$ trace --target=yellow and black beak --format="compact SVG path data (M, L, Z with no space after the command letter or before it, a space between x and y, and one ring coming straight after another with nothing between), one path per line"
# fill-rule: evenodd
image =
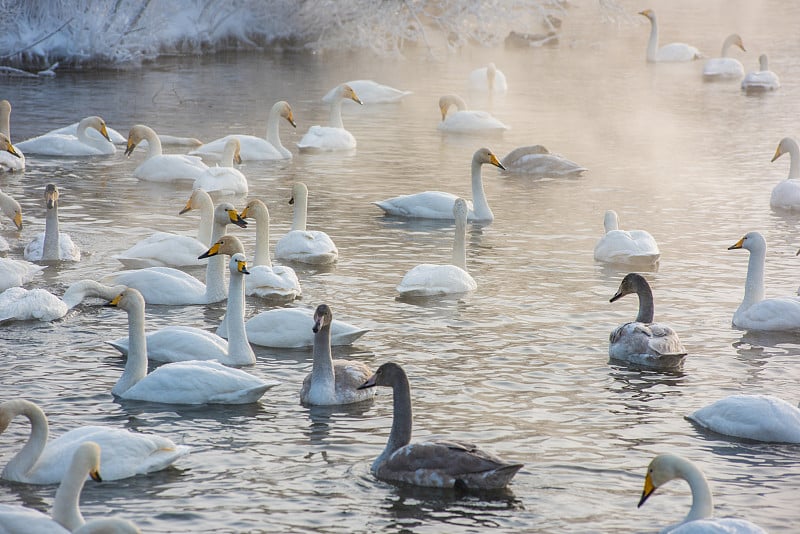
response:
M656 488L653 483L649 471L645 479L645 482L641 498L637 506L637 508L642 506L644 503L655 490Z
M745 238L743 236L742 238L728 248L728 250L741 249Z
M208 250L199 256L198 255L198 259L202 259L214 256L219 254L220 244L221 243L217 242L212 245Z
M490 160L491 164L503 170L507 170L506 169L498 159L495 154L491 153L490 154Z
M781 150L780 145L777 148L775 153L772 159L771 158L771 162L773 162L780 157L783 153Z
M247 228L247 223L234 208L230 210L227 210L231 223L236 225L242 228Z
M111 142L111 140L107 130L106 124L104 123L103 123L100 128L100 132L104 138L110 142Z
M243 274L250 274L250 273L247 269L247 265L245 260L237 260L237 271Z
M114 307L118 306L121 299L123 295L121 292L120 294L113 298L106 306L110 306Z
M97 469L92 469L89 473L89 475L93 480L98 482L102 482L102 479Z
M292 111L290 109L286 117L286 120L295 128L296 128L296 124L294 120Z
M130 136L128 140L125 152L125 156L130 156L136 147L137 146L136 144Z
M21 230L23 226L22 221L22 216L21 212L18 211L14 213L13 221L18 230Z
M192 210L192 199L190 196L190 198L185 205L184 208L179 211L179 215L181 215L188 212Z
M14 156L18 158L21 158L21 156L16 150L10 142L6 144L6 151L10 153Z

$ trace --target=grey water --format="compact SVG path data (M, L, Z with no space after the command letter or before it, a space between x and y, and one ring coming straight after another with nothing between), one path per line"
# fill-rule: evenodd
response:
M773 532L793 532L800 518L796 503L800 482L797 446L738 441L694 428L683 416L732 392L769 393L797 403L800 336L748 333L731 327L731 318L743 295L748 252L726 250L749 230L761 230L768 241L767 296L794 295L799 283L800 214L770 210L769 191L788 174L788 155L769 163L781 137L798 135L800 61L794 29L769 14L800 21L800 6L769 2L652 3L659 15L662 42L687 41L714 57L727 33L740 32L748 51L735 53L751 71L764 51L784 84L775 94L745 96L736 82L702 83L702 62L652 66L644 61L649 24L635 12L649 6L629 5L630 20L604 24L592 3L571 9L557 47L505 50L475 47L432 61L420 50L390 61L364 53L317 54L283 51L164 58L140 69L59 73L48 79L0 79L0 96L13 102L12 137L17 142L96 113L124 135L137 122L165 133L211 140L232 132L263 135L268 109L277 99L291 102L298 128L281 124L282 141L295 155L289 162L247 162L240 168L251 184L249 197L262 199L270 208L272 244L291 227L291 184L301 180L309 186L309 228L326 230L339 247L340 259L333 269L298 269L304 296L291 305L311 309L324 301L340 319L371 329L351 347L335 348L334 354L376 366L390 360L403 364L411 380L415 438L440 437L469 441L525 465L505 492L472 495L399 487L373 479L368 466L384 446L391 422L391 391L382 391L369 405L310 409L299 404L300 383L311 367L311 351L255 348L258 363L247 371L280 382L254 405L185 407L118 401L110 393L124 362L107 341L127 334L125 313L90 301L54 323L24 322L0 325L0 400L25 396L46 409L53 437L79 425L102 424L163 435L192 447L192 453L162 472L119 481L85 484L80 505L86 519L109 515L131 519L146 532L605 532L652 531L681 519L690 508L689 486L673 481L637 510L647 464L659 452L678 452L702 466L714 493L716 516L746 518ZM189 184L152 184L131 177L144 152L139 148L131 157L29 158L25 174L0 174L0 187L23 204L25 226L20 233L4 220L0 233L13 244L7 257L21 257L24 244L44 228L43 188L50 181L59 185L61 226L84 251L81 262L52 265L28 287L43 287L59 295L74 280L100 277L123 267L113 256L156 230L195 234L196 214L177 215L191 193ZM542 144L590 169L578 178L532 179L485 167L482 174L495 222L469 225L467 263L479 289L458 299L398 300L395 285L417 263L448 262L452 244L452 224L386 218L369 202L434 188L470 197L469 168L472 152L485 145L501 157L520 145ZM690 353L680 373L647 371L607 362L608 333L637 314L635 296L608 303L627 269L596 264L592 256L606 209L616 209L624 229L648 229L663 252L658 268L644 273L655 290L656 319L676 329ZM300 154L294 145L311 124L326 124L328 111L320 99L333 85L363 77L414 92L401 105L344 106L344 123L359 142L353 154ZM473 108L489 110L512 128L498 136L452 136L437 132L439 95L461 93ZM220 305L147 308L148 329L179 323L214 330L225 309ZM468 72L491 61L507 74L509 93L489 99L466 91ZM56 488L0 481L0 501L49 510ZM0 465L20 449L29 429L21 418L0 436ZM247 298L247 316L271 308L264 300ZM232 231L253 251L253 226Z

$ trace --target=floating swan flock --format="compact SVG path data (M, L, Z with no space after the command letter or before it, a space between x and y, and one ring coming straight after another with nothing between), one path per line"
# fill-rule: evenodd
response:
M88 116L75 125L12 144L9 101L0 101L0 171L13 178L46 158L74 158L77 167L83 157L116 157L117 144L125 143L125 157L140 157L131 179L186 187L187 203L174 214L199 213L197 238L160 230L113 256L126 268L98 279L75 282L59 297L39 287L42 278L65 262L84 262L93 252L80 249L59 224L60 190L53 182L46 186L40 215L45 229L14 258L21 246L0 239L0 321L55 321L84 310L81 304L93 298L127 313L128 337L106 340L126 358L118 381L105 390L116 402L133 401L177 406L268 404L271 387L295 387L297 401L307 408L355 405L374 410L378 386L392 388L391 426L385 447L369 469L376 479L406 485L462 491L505 489L526 466L466 442L434 439L412 443L412 382L429 380L420 369L389 361L374 370L356 358L336 358L335 351L348 349L370 330L332 317L337 304L306 303L300 281L313 280L342 285L335 269L351 244L338 248L323 221L325 182L312 184L314 211L309 214L309 187L297 175L291 185L292 227L275 242L275 265L270 256L270 213L266 203L287 200L273 195L243 200L251 192L247 176L236 166L248 161L272 161L291 166L300 158L329 157L332 151L356 158L357 138L343 126L342 106L406 105L414 93L367 80L354 80L334 86L322 99L331 113L328 126L311 126L291 151L280 142L280 126L298 127L290 103L278 100L269 110L264 137L233 133L197 147L194 139L165 136L142 124L131 126L127 138L108 127L100 116ZM0 505L0 526L43 525L54 532L139 531L126 519L84 520L76 503L88 476L111 481L164 470L190 453L196 444L178 445L168 437L103 426L80 426L48 442L48 422L41 407L22 398L0 402L0 435L23 415L30 423L29 437L1 471L4 479L27 484L60 484L50 516L24 507ZM539 145L519 146L501 159L489 148L478 148L462 168L447 171L454 179L470 170L471 201L444 191L407 192L407 184L387 179L386 190L398 195L384 200L364 200L382 221L431 219L454 229L451 262L445 263L447 250L438 250L440 264L419 264L408 271L395 288L401 301L420 299L425 305L470 301L470 294L482 295L481 267L467 248L467 224L491 233L494 219L513 219L513 213L494 214L484 187L483 165L495 167L490 178L591 180L589 169ZM659 269L670 269L654 237L644 230L621 230L617 211L608 209L591 259L617 275L636 268L651 274L626 273L609 302L637 294L639 307L636 319L609 330L608 363L669 374L682 372L685 362L699 359L670 326L654 321L653 289ZM800 412L794 404L767 394L735 395L683 415L701 431L768 443L800 443ZM755 332L800 332L800 297L765 297L766 240L759 231L748 232L728 249L749 251L743 301L732 314L732 327ZM676 527L722 528L732 532L764 532L744 519L714 519L710 487L698 465L676 454L660 454L649 463L639 507L660 487L675 478L687 481L692 493L691 510ZM477 136L477 146L497 141L509 127L488 112L470 110L464 98L448 93L438 101L441 138ZM781 85L762 54L758 69L745 76L742 63L727 54L733 45L747 52L739 34L731 34L723 43L721 57L705 61L703 79L738 80L746 93L775 91ZM223 314L214 333L191 324L173 324L146 332L145 306L214 305ZM254 346L295 350L311 357L302 385L262 379ZM775 210L800 210L800 148L792 137L781 139L772 160L789 153L789 176L774 187L769 204ZM702 57L697 48L679 42L659 47L659 26L653 9L640 12L652 25L646 53L648 63L687 62ZM517 89L493 62L467 73L469 94L499 99ZM0 210L19 233L24 228L20 202L0 190ZM226 235L229 225L247 228L246 218L256 222L256 248L248 252L236 236ZM189 154L164 154L163 145L194 147ZM647 215L626 204L624 216L647 221ZM272 308L248 315L247 306L256 301ZM202 281L185 268L206 267ZM64 194L64 203L81 201L72 194ZM409 245L409 261L420 257ZM134 152L138 146L147 147L144 157Z

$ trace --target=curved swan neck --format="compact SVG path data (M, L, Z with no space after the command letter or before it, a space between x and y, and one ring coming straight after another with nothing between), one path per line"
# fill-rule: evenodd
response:
M214 213L214 209L213 202L209 195L199 195L199 200L200 222L199 222L197 238L202 244L209 246L213 244L212 238Z
M79 503L80 495L88 474L92 471L93 464L98 464L99 448L96 444L88 442L81 445L75 452L56 492L51 512L52 519L69 530L72 531L84 525L85 521L80 511Z
M137 298L132 298L127 310L129 333L129 346L126 364L123 372L120 378L112 389L112 394L121 395L147 375L147 368L148 362L145 329L145 318L144 314L145 308L144 299L140 296Z
M706 479L702 472L693 464L687 460L680 458L676 458L675 465L676 473L689 484L692 495L692 505L690 510L684 520L686 522L713 516L713 501L711 492Z
M466 221L461 218L456 218L455 225L455 231L452 260L452 264L460 268L465 271L467 271L466 262Z
M206 299L208 303L224 300L227 295L227 287L225 284L224 274L226 267L225 257L221 254L210 257L207 264L205 281L206 285ZM214 243L226 234L227 229L225 224L218 222L215 217L212 227L212 233L210 243Z
M76 136L81 142L88 145L93 146L103 145L103 143L99 142L95 139L91 138L86 132L89 127L93 127L95 117L88 117L81 120L78 125L77 129Z
M260 207L255 210L256 228L256 240L254 260L254 265L272 267L269 251L269 241L270 235L269 231L270 219L268 211Z
M255 363L255 355L248 341L245 326L244 314L245 302L244 289L244 274L237 271L232 270L229 285L229 292L226 316L228 341L228 355L237 365L246 365Z
M617 214L613 210L609 210L605 212L604 221L604 227L605 233L619 229L618 218Z
M474 219L481 220L490 221L494 219L493 213L489 206L488 201L486 197L482 180L482 162L475 156L473 156L471 167L472 196Z
M403 373L396 377L392 385L393 393L393 420L391 430L386 447L378 460L384 460L396 450L410 443L412 435L412 422L413 418L412 411L410 391L410 386L406 375Z
M307 189L302 188L298 188L293 195L294 203L292 230L296 230L305 231L307 224Z
M62 297L62 301L71 309L81 303L83 299L89 296L94 296L110 300L125 288L122 286L107 286L96 281L87 279L78 281L71 284L67 289Z
M220 167L234 167L234 160L236 149L236 143L229 141L224 146L222 155L220 161Z
M657 62L657 56L659 36L658 23L655 14L651 14L648 18L651 24L651 30L647 48L646 57L648 62Z
M330 323L320 327L314 335L313 354L313 360L311 376L311 382L313 389L319 392L324 391L325 395L331 398L335 395L335 375L331 350L331 326Z
M330 107L330 113L329 126L336 128L344 128L342 120L341 110L342 106L343 99L341 97L337 97L331 102Z
M787 150L790 156L790 168L788 176L788 179L795 179L800 178L800 148L796 142L792 139L789 140Z
M56 200L52 207L47 209L45 224L45 235L43 245L42 260L56 260L60 259L59 234L58 205Z
M639 300L639 307L638 314L636 318L636 322L648 323L652 323L654 318L654 303L652 290L648 284L639 284L636 289Z
M16 480L24 479L25 475L31 470L41 455L46 445L49 433L48 423L44 412L36 405L28 401L19 399L8 401L2 404L2 413L0 417L0 431L1 433L16 415L23 415L29 420L31 428L28 440L21 450L8 462L3 470L3 477Z
M736 34L730 34L725 40L722 45L721 50L721 57L727 57L730 47L738 41L742 39Z
M266 140L276 148L279 152L283 152L286 150L281 143L279 132L279 124L281 117L280 113L283 106L283 102L275 103L269 112L266 129ZM339 120L341 121L341 116Z
M153 157L162 155L163 151L160 139L155 131L151 128L146 126L141 126L140 131L143 139L147 140L148 144L148 149L146 159Z
M10 103L6 100L2 100L0 103L0 133L5 135L11 140L10 129L10 119L11 107Z
M745 291L743 301L739 308L741 310L747 309L752 305L764 299L764 278L766 249L766 245L750 248L750 254L745 285Z
M768 70L769 69L768 64L768 56L765 54L761 54L759 57L759 70L763 72Z

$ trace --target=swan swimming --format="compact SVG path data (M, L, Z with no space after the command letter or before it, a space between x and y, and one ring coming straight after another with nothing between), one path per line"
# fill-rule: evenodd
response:
M708 59L704 64L703 73L703 80L710 81L725 79L741 79L744 74L744 68L741 62L737 59L728 56L728 52L731 46L735 45L743 51L747 52L740 36L734 33L728 36L725 40L722 46L721 57Z
M597 242L594 249L594 261L616 264L637 265L644 267L652 266L658 263L660 256L660 251L654 237L645 230L635 230L625 231L619 229L619 219L617 213L613 210L606 210L604 217L604 227L605 233Z
M10 102L4 99L0 101L0 134L5 137L5 142L0 137L0 172L7 171L5 172L25 171L25 158L24 153L20 150L14 150L14 152L9 152L1 145L6 144L11 144L10 122L11 106Z
M362 102L352 88L345 83L337 87L334 100L330 103L330 118L328 126L313 125L297 144L298 148L302 151L330 151L351 150L356 148L357 144L356 140L352 134L344 128L341 113L342 102L345 98L362 105Z
M81 257L80 249L72 240L69 234L60 232L59 227L58 211L59 191L55 184L50 183L46 185L44 196L46 210L45 231L37 235L24 249L23 256L28 261L80 261Z
M362 104L387 104L400 102L404 98L413 93L410 91L404 91L385 85L376 82L372 80L353 80L345 83L357 94ZM338 94L340 86L336 86L329 91L322 99L324 103L332 104L339 98ZM347 99L343 102L355 102L355 101Z
M684 43L672 43L659 47L658 43L659 37L659 33L656 15L652 9L646 9L637 13L648 18L651 24L651 31L648 43L646 57L648 62L680 62L691 61L700 58L701 55L697 48Z
M759 69L747 73L741 84L741 89L748 94L766 92L775 90L780 87L780 80L776 73L770 70L768 64L768 56L762 53L759 57Z
M773 162L784 154L788 153L790 160L790 166L787 178L776 184L771 193L770 200L770 206L773 208L791 210L800 210L800 148L796 140L790 137L784 137L779 143L771 162Z
M306 229L307 223L308 188L303 182L296 182L293 187L293 192L289 203L294 205L293 220L291 230L277 241L275 252L277 258L284 260L316 265L325 265L335 263L338 258L338 249L330 237L323 231Z
M125 154L128 158L142 140L147 140L148 148L145 159L133 172L133 176L141 180L166 183L181 180L195 180L209 167L202 162L201 157L176 154L163 154L161 141L153 129L144 125L134 125L129 132Z
M580 175L588 169L558 154L553 154L545 147L541 145L530 145L516 148L500 160L506 172L511 173L538 176L565 176Z
M238 169L234 167L234 163L241 163L240 149L241 145L240 140L234 137L226 142L221 161L218 166L208 168L194 181L193 189L202 189L210 193L216 192L222 195L246 195L249 190L248 182L244 174Z
M35 154L47 156L79 156L111 155L116 153L116 148L109 136L105 122L100 116L89 116L80 121L75 134L47 133L37 137L18 143L19 148L30 154ZM101 133L102 139L87 135L87 128L91 128Z
M442 96L439 100L439 107L442 119L437 128L441 131L459 133L474 133L501 132L508 129L508 127L489 113L484 111L469 110L464 100L457 95L450 94ZM458 109L454 113L449 113L449 107L454 106Z
M41 288L27 289L16 287L10 288L0 293L0 322L15 320L19 321L36 320L45 322L55 320L63 317L73 308L81 303L85 298L96 297L108 300L121 291L125 286L108 286L94 280L86 279L71 283L61 298L60 298Z
M502 95L507 93L508 87L506 77L503 72L499 70L492 61L485 67L477 68L470 72L469 79L470 91L487 92L491 94L498 94Z

